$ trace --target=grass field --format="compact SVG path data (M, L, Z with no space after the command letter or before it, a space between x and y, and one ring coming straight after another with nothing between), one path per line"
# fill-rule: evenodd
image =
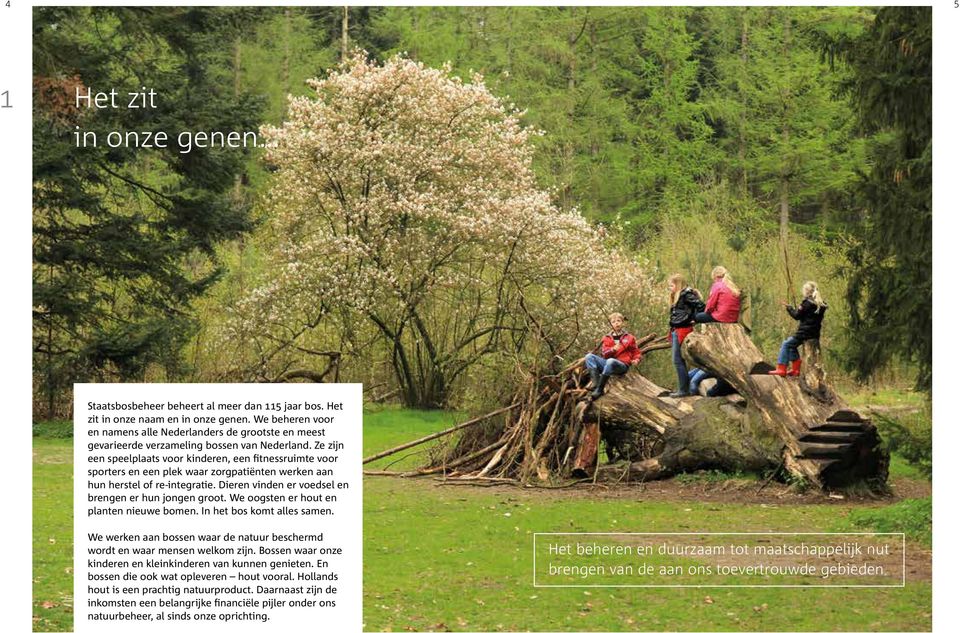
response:
M929 566L910 576L904 588L864 589L602 589L536 588L532 586L532 532L567 531L907 531L909 550L923 560L930 541L928 485L911 465L894 456L890 470L894 486L921 490L921 498L902 501L851 502L790 495L784 502L737 493L737 485L758 486L754 477L734 478L713 473L689 475L659 487L612 492L578 487L555 491L439 486L432 480L402 480L386 477L364 478L364 629L373 630L927 630L932 626ZM34 631L72 630L72 442L67 424L37 428L34 443ZM466 415L402 410L388 407L368 410L364 422L365 456L445 427ZM374 468L408 469L424 458L423 446L370 465ZM724 491L716 500L710 497L714 490Z
M909 532L908 550L923 559L929 540L929 499L913 499L899 503L818 501L814 495L802 503L735 503L647 497L641 489L611 497L576 488L556 491L440 486L429 480L403 480L387 477L366 477L364 485L364 629L369 630L708 630L712 631L793 630L928 630L932 627L929 565L902 588L864 589L819 588L795 589L636 589L533 588L532 580L532 536L534 532L779 531L850 531L893 530ZM453 420L440 414L385 409L367 414L364 425L366 455L448 426ZM672 484L680 490L723 484L722 476L692 475ZM891 470L893 480L918 480L920 473L895 455ZM406 468L421 456L415 455L393 467Z
M33 536L34 596L33 611L34 631L68 631L73 629L73 481L72 438L36 437L34 441L33 464Z

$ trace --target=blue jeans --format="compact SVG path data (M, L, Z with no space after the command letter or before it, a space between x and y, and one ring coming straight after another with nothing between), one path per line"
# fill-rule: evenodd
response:
M590 353L585 356L585 365L588 370L595 370L606 376L625 374L629 368L627 364L614 358L606 359L598 355Z
M804 342L792 336L784 341L781 347L778 359L778 364L786 365L791 361L799 360L800 356L798 348Z
M702 312L694 314L694 319L696 323L712 323L717 322L715 318L710 314L706 312Z
M671 335L673 362L677 373L678 381L678 392L683 393L690 393L690 378L686 364L681 353L681 344L678 340L676 331L672 331Z
M689 371L688 375L689 377L689 391L694 394L698 393L699 386L702 380L712 377L709 373L704 370L699 368L696 368Z

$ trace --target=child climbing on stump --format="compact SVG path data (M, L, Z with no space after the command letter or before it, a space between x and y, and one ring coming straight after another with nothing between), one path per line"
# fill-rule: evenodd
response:
M741 290L733 281L728 271L722 266L716 266L712 271L711 276L714 281L709 294L705 309L695 315L695 322L700 323L736 323L739 319L741 304Z
M691 395L688 370L685 362L681 353L681 346L685 337L692 331L695 323L695 315L704 309L704 304L698 292L687 285L681 274L673 274L668 279L671 296L670 329L670 335L673 361L678 379L678 390L669 394L673 397L683 397Z
M824 315L827 305L820 295L817 284L813 281L808 281L803 286L803 300L796 309L785 302L781 302L791 317L799 322L798 329L794 335L783 341L779 355L777 369L768 372L772 375L785 376L800 376L801 362L798 347L806 341L819 339ZM789 372L786 366L792 362Z
M590 353L585 356L585 366L589 372L594 389L591 395L591 399L597 399L603 394L605 386L610 376L623 374L640 361L642 354L637 345L635 337L623 328L626 320L622 314L616 312L609 315L609 322L613 330L603 338L601 344L601 355Z

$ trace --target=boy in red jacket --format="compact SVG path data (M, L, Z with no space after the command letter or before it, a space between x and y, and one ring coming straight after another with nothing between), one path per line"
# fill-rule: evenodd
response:
M608 319L613 330L603 338L601 345L601 355L590 353L585 356L585 366L589 371L594 389L591 395L591 399L597 399L603 394L605 385L611 375L618 375L626 373L631 366L635 365L640 361L642 354L637 346L635 337L624 329L625 318L619 313L612 313Z

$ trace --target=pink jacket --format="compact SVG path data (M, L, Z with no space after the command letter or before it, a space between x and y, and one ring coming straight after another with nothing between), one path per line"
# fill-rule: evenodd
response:
M738 321L740 310L740 297L734 295L722 280L718 280L712 285L706 305L706 312L719 322L728 323L734 323Z

